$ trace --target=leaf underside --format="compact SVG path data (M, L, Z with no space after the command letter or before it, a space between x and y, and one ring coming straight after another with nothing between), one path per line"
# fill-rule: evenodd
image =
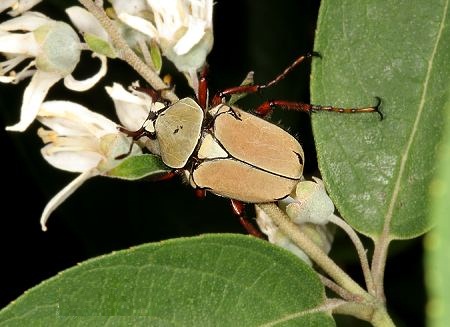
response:
M258 326L275 324L279 326L334 326L334 319L321 307L325 300L324 289L317 276L310 267L288 252L251 237L234 235L209 235L187 239L179 239L153 244L144 245L90 260L68 270L32 289L0 312L0 325L23 326L31 322L35 325L55 326L60 325L113 325L118 324L172 326Z
M344 0L340 1L322 1L314 49L322 55L322 59L314 59L311 81L311 101L316 104L355 108L375 104L375 96L381 97L384 120L380 121L377 114L349 114L317 113L313 115L313 125L320 169L327 187L341 215L357 230L373 238L379 237L382 233L392 239L412 238L426 232L432 224L427 208L428 186L434 171L434 161L443 126L443 108L450 83L450 53L449 0L415 1L385 1L381 2Z
M162 175L172 170L164 164L159 156L151 154L141 154L139 155L131 156L126 158L117 166L109 171L107 172L108 176L113 177L129 180L137 180L146 177L157 177Z

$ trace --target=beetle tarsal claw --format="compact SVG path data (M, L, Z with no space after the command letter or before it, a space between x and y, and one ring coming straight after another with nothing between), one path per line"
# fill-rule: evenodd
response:
M384 119L384 116L380 109L381 103L382 101L380 97L376 96L375 95L376 103L373 107L375 111L376 112L378 113L380 117L380 121Z
M241 116L240 114L231 107L229 107L229 109L228 113L229 113L236 119L242 121Z

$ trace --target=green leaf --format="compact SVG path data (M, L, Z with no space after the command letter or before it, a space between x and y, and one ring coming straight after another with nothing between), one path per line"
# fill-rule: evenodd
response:
M237 94L232 94L228 102L229 105L233 105L238 101L248 95L248 93L235 93ZM250 71L246 76L242 83L240 84L241 86L252 85L254 84L254 72L252 71Z
M411 238L426 232L432 224L427 209L427 189L434 171L436 148L442 134L444 102L450 86L450 55L449 0L377 1L325 1L321 5L315 45L315 50L322 54L322 59L314 59L311 81L312 103L350 108L375 104L375 96L381 97L384 120L380 122L377 114L349 114L313 113L313 126L318 154L319 166L327 188L340 213L354 228L375 239L382 234L393 239Z
M114 49L108 42L104 40L93 34L88 33L84 33L84 38L87 44L92 51L106 56L113 59L117 57L116 51Z
M129 180L135 180L140 179L146 177L156 176L160 176L172 170L163 163L160 157L155 155L149 154L142 154L125 158L119 165L112 169L108 171L107 176L119 178Z
M429 303L427 309L429 326L435 327L448 326L450 322L450 278L450 256L449 252L450 246L450 222L449 218L450 206L450 104L449 100L446 107L447 119L446 132L438 153L438 171L431 185L431 193L432 215L436 222L436 227L426 238L425 244L427 269L427 284L429 292Z
M155 69L155 71L159 73L161 71L162 65L162 57L158 43L152 40L150 46L150 53L153 65L154 65Z
M334 321L324 307L325 296L324 289L315 273L309 266L286 251L251 237L234 235L210 235L187 239L180 239L144 245L90 260L68 270L32 289L0 312L0 325L10 326L39 325L45 326L74 325L111 325L206 326L307 326L334 326Z

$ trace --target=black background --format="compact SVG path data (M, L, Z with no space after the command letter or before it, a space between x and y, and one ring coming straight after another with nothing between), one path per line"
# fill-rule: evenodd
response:
M0 243L0 307L5 306L29 288L65 269L91 257L136 245L170 238L191 236L207 233L245 233L232 214L228 200L209 194L204 200L196 198L191 188L176 179L165 182L128 182L99 177L90 180L51 215L46 233L40 230L39 217L48 200L77 175L57 170L46 163L40 154L41 142L36 133L39 124L35 123L24 133L7 133L0 127L2 180ZM211 92L240 84L249 70L255 71L255 80L262 83L271 79L300 55L312 50L319 1L256 1L218 0L214 6L214 28L215 42L213 50L209 56ZM394 243L387 266L385 286L389 309L397 325L424 325L425 290L423 285L422 246L419 240ZM261 94L249 96L242 102L242 107L250 109L265 100L274 99L309 101L308 88L309 63L297 69L278 85ZM275 112L271 117L272 121L287 129L299 138L306 155L305 176L318 175L309 116L305 114ZM89 91L81 94L66 90L60 82L50 92L47 99L70 99L116 120L112 102L103 91ZM12 125L17 122L22 95L29 79L16 86L0 84L0 126ZM338 233L336 250L332 253L340 265L357 279L361 279L353 250L344 237ZM127 85L138 77L126 64L117 61L109 64L108 79L102 80L101 85L111 85L113 80ZM67 20L63 11L64 3L77 4L73 1L45 1L35 8L56 19ZM77 78L84 78L98 70L98 63L85 54L82 59L83 67L74 72ZM190 96L183 77L173 74L179 96ZM340 319L341 325L361 326L366 324L353 318ZM163 72L174 73L170 63L165 63Z

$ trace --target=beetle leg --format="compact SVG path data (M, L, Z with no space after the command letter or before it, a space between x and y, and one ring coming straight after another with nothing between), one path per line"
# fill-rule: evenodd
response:
M249 221L247 217L245 215L245 204L242 202L237 200L231 199L230 199L233 212L236 216L238 216L240 224L244 227L247 232L251 235L258 238L265 239L264 235L255 227L253 223Z
M315 52L311 52L306 54L299 57L289 66L280 74L276 76L273 80L265 84L249 85L245 85L229 88L215 94L212 101L212 105L215 106L221 103L223 99L227 96L234 94L243 93L254 93L258 91L269 87L277 83L286 77L286 75L290 72L297 66L305 60L314 57L321 57L319 53Z
M166 100L168 99L163 98L163 92L166 91L174 89L170 86L167 87L162 89L156 90L150 87L144 87L136 86L133 88L137 91L147 94L151 98L153 102L162 102L166 106L170 105L170 101Z
M198 102L200 106L203 110L205 112L207 111L208 93L208 83L207 79L208 71L208 66L209 65L205 64L200 75L198 91Z
M366 113L375 112L380 115L380 120L383 120L383 115L379 108L380 108L381 100L379 97L375 97L377 102L374 106L355 108L343 108L331 106L326 106L309 104L301 102L292 102L288 101L280 100L267 101L261 104L255 111L255 113L261 116L264 116L271 112L274 108L278 107L283 109L300 111L305 112L325 111L329 111L341 113Z
M152 177L151 178L152 181L164 181L169 180L173 178L179 174L178 170L174 170L167 172L155 177L154 176Z
M156 139L156 134L145 129L145 126L143 126L139 129L135 131L132 131L128 130L121 126L118 126L117 129L121 132L125 134L133 139L133 142L131 142L129 149L127 152L116 157L114 158L117 160L123 159L131 154L134 143L136 141L145 136L146 136L151 139Z
M124 128L125 127L117 126L118 130L128 136L133 138L133 141L136 141L145 136L149 137L151 139L156 139L156 136L154 132L149 132L151 131L146 130L145 126L143 126L137 130L135 131L131 131Z
M204 199L206 196L206 190L201 188L195 188L194 193L195 191L195 196L200 199Z

